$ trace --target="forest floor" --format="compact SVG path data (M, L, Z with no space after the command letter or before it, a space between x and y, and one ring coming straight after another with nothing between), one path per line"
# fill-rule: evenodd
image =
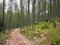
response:
M57 26L55 29L52 25L52 23L41 23L43 24L40 23L36 25L35 26L36 29L34 30L30 29L29 27L28 31L26 27L25 27L21 29L19 28L15 28L10 31L7 29L5 32L5 34L2 34L1 32L0 37L0 45L58 45L59 44L60 45L60 40L59 42L60 38L60 23L58 22L56 22ZM37 35L34 34L36 34L36 30L38 31ZM46 27L47 27L47 28L46 29Z
M17 29L13 29L15 30L10 34L10 38L8 39L7 40L6 44L4 45L40 45L40 42L44 41L45 41L45 42L43 45L48 45L49 43L48 42L46 43L45 39L46 41L47 37L46 36L42 36L45 34L41 34L42 38L39 38L34 41L32 41L28 39L24 36L21 34L20 33L20 29L18 27Z

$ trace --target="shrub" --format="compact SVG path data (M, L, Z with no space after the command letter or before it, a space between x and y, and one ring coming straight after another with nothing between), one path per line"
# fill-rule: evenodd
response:
M43 30L49 28L49 25L48 24L44 24L41 28Z
M54 30L50 30L49 35L51 42L52 42L51 45L60 45L60 29L59 31L60 28L55 28L55 30L53 29Z
M58 41L52 41L51 45L60 45L60 40L56 40Z
M7 38L11 36L10 35L11 31L7 30L6 29L4 35L1 31L0 36L0 41L2 41L3 39L3 41L7 39L9 39Z

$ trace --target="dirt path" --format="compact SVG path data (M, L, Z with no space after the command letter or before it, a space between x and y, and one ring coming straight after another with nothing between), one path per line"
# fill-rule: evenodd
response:
M34 45L33 42L32 42L28 40L23 36L19 33L19 30L21 29L18 28L14 30L11 34L10 40L7 40L9 41L5 44L8 45Z

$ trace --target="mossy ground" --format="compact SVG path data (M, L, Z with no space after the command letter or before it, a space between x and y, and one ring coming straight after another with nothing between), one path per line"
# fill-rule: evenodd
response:
M60 22L56 22L56 28L53 27L53 23L46 22L48 23L44 22L42 22L38 23L36 26L35 24L35 28L36 29L34 30L30 29L31 28L27 29L26 26L21 32L21 33L30 39L34 40L34 34L37 32L35 31L36 30L40 31L38 33L38 37L37 35L38 38L37 39L42 37L40 36L42 33L46 35L48 38L47 40L50 40L51 45L59 45L60 41L59 43L60 37ZM43 44L46 42L47 43L49 41L45 41L45 42L43 40L42 44Z

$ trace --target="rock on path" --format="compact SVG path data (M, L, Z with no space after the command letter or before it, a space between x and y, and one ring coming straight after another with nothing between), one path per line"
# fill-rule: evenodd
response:
M14 30L11 34L10 38L7 43L6 45L34 45L34 43L28 40L23 36L19 33L19 30L21 29L18 28Z

